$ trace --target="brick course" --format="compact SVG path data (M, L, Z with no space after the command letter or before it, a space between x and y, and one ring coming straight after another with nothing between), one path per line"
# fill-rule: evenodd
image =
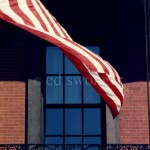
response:
M147 83L145 82L134 82L132 83L128 83L124 84L125 98L124 102L123 107L120 114L120 143L125 144L148 144L149 142L149 133L148 114L148 108L147 89Z
M25 129L25 84L24 82L14 81L1 81L0 84L0 143L10 144L17 143L24 143Z
M27 66L26 59L26 35L24 31L20 29L2 21L0 21L1 25L0 32L0 69L0 122L0 144L19 144L19 143L23 144L25 141L25 101L26 95L25 91L26 87L26 64Z

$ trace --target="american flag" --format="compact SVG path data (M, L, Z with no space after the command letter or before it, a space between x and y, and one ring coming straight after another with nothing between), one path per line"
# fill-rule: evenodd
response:
M92 52L88 49L76 42L72 40L72 39L66 31L58 22L55 18L45 7L39 0L0 0L0 18L12 24L30 32L39 37L59 47L61 50L70 60L81 73L85 79L90 79L90 83L92 87L96 90L105 102L109 108L114 119L119 113L121 109L123 103L124 95L123 89L123 85L119 76L116 70L106 61L98 55Z

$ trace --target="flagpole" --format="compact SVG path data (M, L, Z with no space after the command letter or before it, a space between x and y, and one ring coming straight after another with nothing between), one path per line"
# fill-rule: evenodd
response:
M150 70L149 65L149 55L150 51L149 53L150 47L150 30L149 32L150 28L150 18L149 18L150 16L149 11L150 7L150 3L149 0L144 0L144 9L145 25L145 42L146 58L146 70L147 86L147 92L148 108L148 117L149 121L148 119L149 123L149 145L150 143L150 93L149 89L150 90L149 84L150 78L149 80L150 76L149 68Z

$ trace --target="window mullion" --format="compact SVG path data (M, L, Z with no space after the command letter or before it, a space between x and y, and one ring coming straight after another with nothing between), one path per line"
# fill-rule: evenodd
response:
M47 135L45 131L45 138L49 137L55 140L57 137L58 143L61 138L61 143L64 144L68 144L68 142L74 142L74 140L81 143L81 144L85 144L89 141L93 141L97 142L97 138L98 140L100 136L101 138L101 133L97 132L97 129L95 133L94 127L90 128L89 127L88 116L93 116L90 118L94 118L100 121L101 119L101 115L99 120L97 113L89 113L89 111L98 110L99 108L101 112L101 101L99 101L99 98L93 90L89 84L79 72L75 71L70 61L68 61L68 60L64 54L59 54L58 56L56 51L56 55L54 60L56 64L56 68L58 66L58 67L55 72L55 64L51 67L53 67L52 73L51 71L47 72L46 77L48 77L52 79L59 76L61 79L61 84L63 84L60 88L55 90L55 87L48 88L48 94L52 94L47 96L51 98L51 99L47 101L45 101L45 110L48 109L52 111L56 110L58 111L58 115L57 116L59 117L59 111L61 114L60 116L62 120L61 121L61 128L62 126L61 132L55 132L58 134L51 134L50 131ZM60 64L61 68L57 65L57 60ZM59 124L59 118L56 120ZM59 89L62 89L61 94L59 90ZM78 124L75 124L76 126L73 124L78 122ZM58 68L62 69L61 70L60 72ZM50 69L50 66L46 68ZM69 129L71 125L72 129ZM72 116L77 116L73 118L72 117ZM54 94L57 94L53 97L53 96ZM96 50L97 53L97 47L95 50ZM93 119L92 120L90 123L92 123ZM45 111L45 115L46 117L46 113ZM102 141L98 142L101 143ZM57 95L58 93L59 97ZM95 47L90 47L93 48ZM55 48L54 51L56 50Z
M66 133L65 128L65 91L66 93L65 88L65 57L63 53L63 63L62 61L63 65L63 144L65 144L65 131Z

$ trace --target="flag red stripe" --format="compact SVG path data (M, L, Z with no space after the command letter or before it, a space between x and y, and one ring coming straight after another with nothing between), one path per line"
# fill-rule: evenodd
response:
M79 60L78 64L79 63L78 65L75 64L77 69L80 71L85 78L85 79L89 79L86 81L90 82L88 83L91 84L94 89L99 93L105 102L108 106L114 118L119 114L118 110L115 103L114 102L106 93L98 84L95 80L90 74L82 63L81 64ZM72 56L73 55L67 54L64 52L67 57L73 62L74 62L74 60ZM107 80L104 80L105 83Z
M21 17L26 25L29 25L34 27L34 25L27 15L23 12L22 11L19 7L18 4L17 0L12 0L14 1L9 1L10 7L17 15Z
M117 74L114 68L108 63L107 63L111 68L115 76L115 80L121 85L119 86L122 86L120 78L118 80Z
M123 97L119 90L116 88L117 87L113 85L109 79L106 74L102 73L104 74L99 73L99 77L112 89L116 96L120 99L121 103L122 106L123 102Z
M116 107L116 105L111 98L109 98L104 90L97 84L93 78L89 73L85 68L81 62L80 64L78 60L78 64L79 64L81 65L77 65L75 64L78 69L82 74L85 78L90 77L92 78L90 79L93 79L93 84L94 82L96 83L91 85L95 88L95 89L102 97L110 109L112 113L113 117L115 117L115 115L119 113ZM67 46L64 45L64 48L62 44L53 37L48 35L46 35L42 32L35 30L34 30L23 25L21 25L13 21L11 20L13 19L8 20L9 18L10 17L5 17L5 20L11 22L9 23L13 23L15 25L28 31L48 41L49 41L55 45L56 45L62 49L65 50L63 49ZM68 57L71 56L72 56L72 55L68 53L67 55L66 51L63 51L67 56L71 61L74 61L72 57Z
M83 48L77 43L73 42L73 44L79 47L81 48L79 49L81 49L85 52L87 53L96 60L97 60L102 67L106 74L110 74L110 73L105 65L101 60L96 57L94 57L96 56L87 51ZM110 68L114 74L115 78L118 82L120 84L118 79L116 73L112 67L108 64ZM61 25L57 22L60 28L61 28ZM65 37L66 35L63 31L64 35ZM70 42L71 42L71 41L70 40Z
M27 0L27 3L28 7L34 15L38 20L43 28L44 30L44 31L48 32L48 30L44 22L41 17L37 11L34 7L34 5L33 5L31 0ZM30 7L31 6L33 7Z
M34 14L41 24L41 26L44 22L43 23L42 19L38 13L35 9L34 7L29 7L34 5L32 4L31 0L27 0L27 5L28 3L29 9L32 10L30 11L34 13ZM103 69L104 71L105 69L105 72L109 74L109 72L105 65L98 59L95 57L93 56L95 55L92 55L83 49L82 48L81 46L80 48L91 56L96 60L99 62ZM95 68L94 65L88 63L88 66L92 66L88 69L92 68ZM53 27L54 31L57 32L57 31L54 27L53 25ZM23 13L20 9L20 14L22 14ZM59 23L58 24L56 20L55 22L59 25L59 28L60 26ZM77 46L80 46L76 44L75 43L75 42L73 43ZM45 11L41 8L43 7L39 7L43 10L43 12ZM89 62L88 59L86 63ZM39 6L40 6L40 5L38 2ZM67 35L65 34L64 34L65 36ZM19 13L18 15L20 16ZM70 39L69 41L71 42ZM46 16L46 13L45 14ZM24 21L24 18L23 19ZM47 31L47 28L46 29ZM61 31L63 30L60 28L62 30ZM80 55L79 56L80 58Z
M83 48L81 48L83 47L78 44L74 42L70 41L71 43L77 46L81 49L92 57L98 62L99 62L99 65L101 65L104 71L108 74L109 74L109 72L107 68L104 64L105 63L101 63L103 62L99 60L101 59L99 59L93 55L89 52L87 51Z
M31 32L31 30L34 35L36 32L36 35L54 44L55 45L56 45L61 48L62 48L62 51L64 51L64 48L67 47L67 46L61 43L55 39L53 39L52 36L48 35L45 34L36 30L33 30L29 28L22 25L19 25L19 24L15 22L11 19L12 20L8 21L16 25L17 26L18 26L25 29L26 30ZM72 55L76 55L74 56L81 58L78 60L82 60L83 62L84 63L88 66L89 70L96 71L97 71L96 67L91 63L89 59L88 59L84 56L81 54L80 54L76 51L75 50L71 51L70 50L69 46L68 48L65 49L65 50L67 54L72 53ZM49 40L49 37L51 37L52 39ZM9 20L9 17L8 18Z
M60 36L59 32L57 30L54 25L50 19L47 15L45 11L42 7L40 3L36 0L36 1L38 4L43 13L50 25L53 29L56 35Z
M19 24L17 23L11 18L0 10L0 18L6 21L19 27ZM21 29L23 26L22 24L22 26Z
M98 85L94 87L97 89L99 89L99 87L100 87L97 83L89 73L89 76L86 76L87 72L88 73L87 69L85 67L82 63L80 63L81 61L69 53L66 53L65 51L65 55L68 56L69 56L69 58L82 74L84 77L88 77L86 78L91 80L92 79L93 79L92 81L94 86L95 84ZM110 89L111 89L121 102L121 106L123 103L123 97L119 90L116 88L107 76L106 74L102 73L98 73L99 77L102 79L105 84L107 84ZM105 91L105 95L107 95L106 93ZM77 58L78 58L78 57L76 54ZM85 75L83 75L84 73Z
M61 26L55 18L54 19L56 24L57 24L61 31L64 35L66 39L70 40L69 35L66 35L68 34L64 32Z
M93 55L89 52L82 48L79 44L74 42L75 41L70 41L70 39L68 39L68 37L66 33L64 32L63 31L60 24L56 21L58 20L55 20L55 21L64 35L69 41L70 42L79 47L81 48L79 49L81 49L92 57L99 62L99 63L102 67L104 71L108 74L109 74L109 72L107 68L102 62L103 61L99 61L101 60L99 59ZM114 72L114 74L115 74L115 73Z
M114 118L119 114L120 107L122 106L123 102L123 89L122 84L117 73L114 68L100 57L98 58L96 57L98 56L93 53L92 53L85 48L71 40L71 39L67 33L63 28L52 15L53 21L51 20L47 15L45 7L43 8L42 3L41 5L40 1L36 0L41 10L45 16L50 26L54 31L56 35L52 34L49 32L40 31L36 25L37 29L32 25L28 24L26 24L31 26L25 26L27 25L21 23L21 24L17 23L12 19L9 17L9 14L5 15L1 10L0 13L0 17L6 21L7 21L34 34L58 46L62 51L73 63L85 78L90 78L91 83L90 83L93 87L102 97L110 109L112 114ZM46 26L45 31L48 31L47 27L44 20L42 20L38 11L34 6L31 1L32 0L27 0L27 2L28 6L41 25L44 24L43 29L45 25ZM23 12L19 9L18 4L16 8L17 9L12 9L16 14L20 16ZM58 31L58 30L53 23L53 22L54 21L57 25L58 28L59 26L60 31ZM27 15L22 15L23 20L26 20ZM29 18L27 18L31 21L34 21ZM12 3L11 5L11 9L13 7ZM16 3L16 0L12 1ZM32 9L30 7L31 5Z
M55 23L55 24L59 29L60 30L58 33L58 29L53 25L53 23L49 17L46 12L47 10L45 7L40 1L36 0L36 1L43 12L43 14L44 12L46 16L44 17L48 17L46 18L50 20L49 21L50 25L49 23L50 27L52 24L53 30L54 30L56 35L61 36L61 34L65 35L62 37L65 38L69 40L73 40L72 39L65 30L59 23L55 18L56 17L52 16L48 11L48 13L52 18L52 19Z

